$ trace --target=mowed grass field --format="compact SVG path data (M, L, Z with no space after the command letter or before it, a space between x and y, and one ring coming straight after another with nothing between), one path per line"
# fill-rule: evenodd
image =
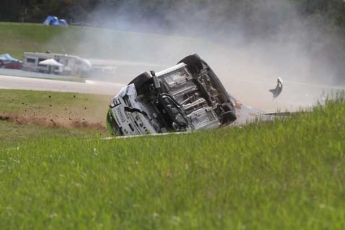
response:
M345 229L345 137L345 104L342 98L335 101L328 101L325 107L316 107L313 113L301 113L288 119L264 123L255 123L242 127L235 127L180 135L152 136L124 139L106 139L97 132L91 133L83 129L79 134L69 133L68 128L58 129L33 125L26 128L34 133L14 143L9 140L1 142L0 153L0 229L170 229L340 229ZM6 124L7 130L0 129L2 138L8 136L15 139L18 133L10 131L20 125L5 121L0 121L0 125ZM68 98L68 95L56 93L53 98ZM32 93L31 98L40 98L41 92ZM12 107L8 101L5 107ZM9 90L6 97L11 97Z

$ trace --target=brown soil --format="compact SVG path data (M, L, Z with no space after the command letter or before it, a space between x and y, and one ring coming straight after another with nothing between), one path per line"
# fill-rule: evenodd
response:
M108 133L105 122L105 118L107 113L107 105L109 98L105 96L100 96L96 95L90 96L84 96L85 103L76 103L73 101L69 104L65 105L59 101L55 102L56 99L52 95L47 95L47 98L42 98L42 105L32 104L24 99L20 99L21 103L19 108L15 106L11 112L0 112L0 122L11 122L20 125L35 125L52 128L79 129L84 129L95 130ZM79 96L74 94L71 100L73 100ZM17 101L11 100L15 103L19 103Z
M80 119L68 117L58 116L56 114L55 118L48 117L38 116L36 114L31 116L29 115L8 114L4 115L0 115L0 121L6 121L21 125L26 125L30 124L47 127L54 128L66 128L70 129L74 128L78 128L82 129L82 128L102 131L106 131L106 129L105 125L101 121L91 122L84 119Z

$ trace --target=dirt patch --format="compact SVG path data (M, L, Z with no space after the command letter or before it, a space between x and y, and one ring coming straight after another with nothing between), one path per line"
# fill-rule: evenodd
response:
M9 121L10 117L8 116L0 116L0 121Z
M44 91L31 91L12 90L3 92L0 96L2 103L2 109L0 112L0 121L9 122L20 125L34 125L52 128L80 129L91 130L95 130L108 133L105 120L108 108L108 105L110 98L109 96L90 94L68 93L64 93Z
M75 128L82 129L89 129L103 131L105 132L106 130L105 124L102 124L102 122L90 122L85 120L81 120L73 118L68 118L58 117L58 115L55 119L47 117L32 116L24 115L12 114L10 115L0 115L0 121L5 121L10 122L21 125L35 125L47 127L52 128L64 128L71 129Z

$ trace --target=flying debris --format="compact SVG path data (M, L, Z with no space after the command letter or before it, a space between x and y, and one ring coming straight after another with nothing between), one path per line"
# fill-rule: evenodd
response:
M283 89L283 82L281 78L279 76L277 79L277 84L275 89L270 89L269 91L273 94L273 98L277 98L281 93Z

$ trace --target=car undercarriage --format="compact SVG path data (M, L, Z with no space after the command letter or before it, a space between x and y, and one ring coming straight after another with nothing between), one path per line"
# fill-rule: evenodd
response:
M236 120L236 112L230 97L221 82L206 62L201 59L198 55L194 54L186 57L180 61L177 65L157 73L153 71L143 73L133 80L117 94L110 103L107 118L107 126L111 134L116 135L139 135L172 132L180 132L216 128L228 125Z

